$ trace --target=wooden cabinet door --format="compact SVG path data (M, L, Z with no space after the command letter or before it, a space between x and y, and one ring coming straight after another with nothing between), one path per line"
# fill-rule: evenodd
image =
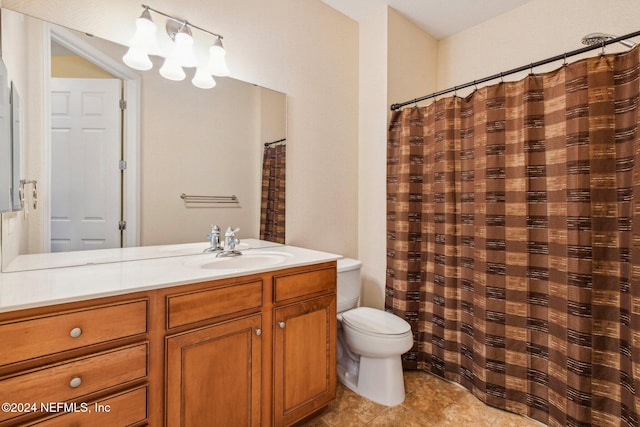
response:
M274 387L274 426L283 426L290 425L328 404L335 397L336 377L336 361L335 357L336 343L336 309L335 294L302 302L280 308L275 310Z
M261 314L228 322L201 328L166 338L167 361L166 382L166 426L198 427L233 426L260 426L261 334Z

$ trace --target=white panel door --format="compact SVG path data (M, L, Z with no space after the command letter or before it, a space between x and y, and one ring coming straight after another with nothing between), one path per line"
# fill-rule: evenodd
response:
M117 79L81 79L51 78L51 252L121 247L119 224L121 217L121 173L119 167L121 156L121 112L119 103L121 96L121 81Z

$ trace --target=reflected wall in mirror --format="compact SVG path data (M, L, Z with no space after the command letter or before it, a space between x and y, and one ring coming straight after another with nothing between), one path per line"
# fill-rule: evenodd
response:
M12 211L18 211L23 209L23 184L21 181L21 151L22 119L20 97L18 89L13 81L11 82L10 93L11 115L11 141L12 161L11 168L12 172L11 187ZM34 192L37 191L34 187Z
M152 58L155 67L146 73L128 69L121 60L127 49L123 46L60 27L2 8L2 48L10 76L15 63L16 77L28 83L22 91L24 176L38 181L39 197L38 209L27 211L22 215L3 215L2 240L3 272L15 255L47 252L51 250L154 245L205 241L212 222L224 227L231 225L240 227L240 238L258 238L260 231L263 143L286 138L286 95L281 93L230 78L217 78L217 87L208 90L196 88L189 81L175 82L162 78L157 71L161 58ZM103 96L98 97L98 82L115 80L127 103L125 110L116 114L117 149L110 146L102 123L77 124L82 117L103 114ZM238 204L188 205L179 197L183 192L190 195L237 196ZM103 236L90 227L101 221L110 229L126 221L126 229L107 245ZM117 195L110 200L106 194L115 188ZM76 96L73 88L87 83L88 89L78 89ZM88 111L74 110L75 105L89 107ZM80 231L73 231L73 222L81 224ZM115 173L105 170L114 163ZM117 156L109 161L109 152L115 152ZM110 217L107 211L115 212L115 221Z
M11 124L11 112L10 108L7 69L3 61L0 59L0 212L6 212L11 210L11 186L12 172L11 163L12 159L11 150L11 136L10 132Z

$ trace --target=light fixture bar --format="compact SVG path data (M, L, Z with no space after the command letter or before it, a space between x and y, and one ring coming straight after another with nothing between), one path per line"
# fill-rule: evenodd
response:
M209 34L220 39L224 39L222 35L212 32L201 27L195 25L191 23L186 20L179 19L170 15L166 13L153 8L147 5L142 4L141 6L146 9L150 10L158 14L177 22L178 23L186 25L192 28L195 28L199 30Z
M129 45L129 49L123 57L123 62L132 68L143 71L148 71L154 66L148 55L152 54L164 57L164 62L159 71L162 76L170 80L179 81L183 80L186 76L183 68L196 68L192 81L195 86L204 89L213 88L216 84L213 76L225 77L230 75L225 58L226 53L222 44L222 36L190 23L185 19L179 19L142 3L144 11L136 21L136 32ZM168 48L164 48L165 52L161 52L156 43L156 26L151 17L151 11L166 18L165 29L172 42ZM208 49L208 59L201 58L205 55L197 55L193 48L194 40L192 34L192 27L216 38Z

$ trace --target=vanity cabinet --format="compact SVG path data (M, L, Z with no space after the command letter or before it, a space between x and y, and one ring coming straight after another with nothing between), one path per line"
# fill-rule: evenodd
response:
M105 304L83 303L0 314L0 336L5 350L0 353L0 401L7 403L0 412L0 426L36 424L46 426L71 425L140 425L148 419L146 410L149 348L148 335L148 299L142 298L120 301L116 298Z
M166 426L259 426L261 413L262 331L263 277L251 279L235 279L209 282L186 289L170 289L166 299L166 327L169 335L165 337L166 365Z
M274 417L276 426L289 425L305 417L328 404L335 396L335 299L329 296L302 302L276 309L275 316L276 323L274 365Z
M167 353L166 408L168 426L260 426L261 328L261 316L257 314L248 317L198 329L166 338Z
M291 425L325 406L335 398L336 376L336 299L335 295L336 271L332 268L321 268L311 271L278 275L274 276L274 295L275 299L274 320L275 325L273 373L274 389L274 425L278 426Z
M0 411L0 427L18 425L57 426L207 426L290 426L327 405L335 397L336 305L336 263L331 261L311 265L218 280L161 288L138 293L0 314L0 336L7 351L0 352L0 401L16 403L15 411ZM26 403L36 403L38 411L20 406Z

